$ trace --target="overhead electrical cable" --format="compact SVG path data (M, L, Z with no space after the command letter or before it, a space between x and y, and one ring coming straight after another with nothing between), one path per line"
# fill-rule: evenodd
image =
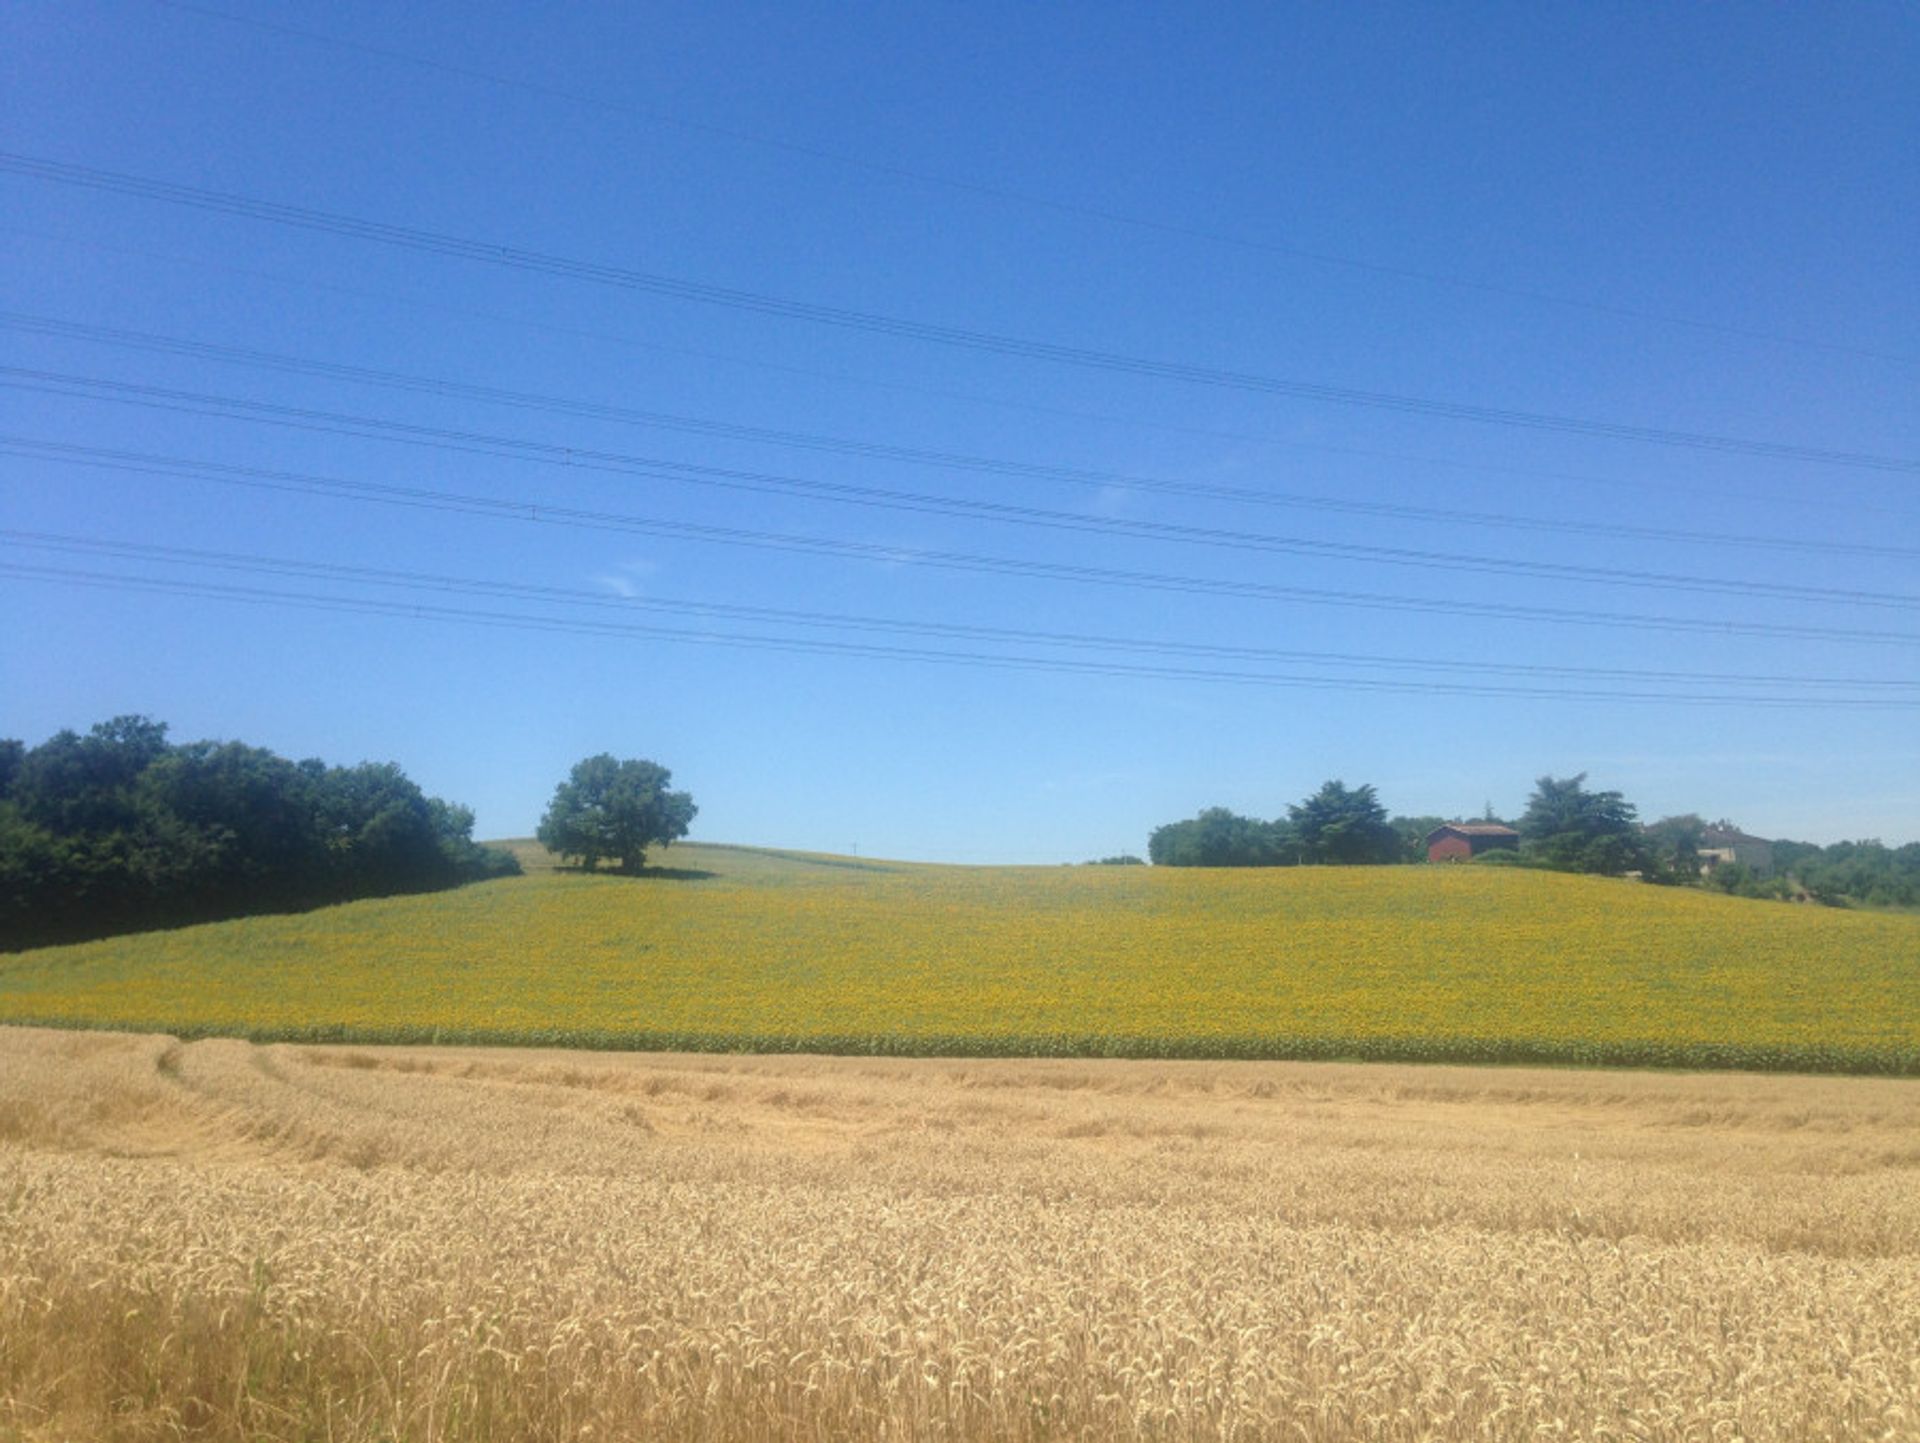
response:
M0 385L327 432L392 439L407 444L476 454L505 455L549 465L686 484L783 495L891 510L1123 538L1426 569L1552 579L1628 588L1780 599L1831 605L1920 610L1920 595L1630 570L1301 538L1152 521L1096 517L1026 506L830 482L434 427L99 378L0 366Z
M973 625L613 593L339 563L132 542L12 529L0 531L0 546L263 574L500 597L624 611L655 611L824 629L896 633L1059 648L1330 665L1355 668L1671 684L1694 688L1705 686L1750 686L1852 688L1887 691L1920 689L1920 679L1671 671L1317 651Z
M0 310L0 327L31 334L202 359L280 373L315 376L390 389L475 400L522 409L749 442L934 467L1196 499L1260 504L1387 518L1732 547L1876 556L1920 561L1920 548L1725 534L1672 529L1540 520L1397 504L1350 501L1204 483L1183 482L1116 472L980 457L687 416L388 371L113 327L94 326L26 313Z
M1470 475L1519 478L1535 486L1542 482L1670 495L1674 482L1472 460L1322 442L1171 421L1145 415L1093 411L1044 402L830 370L640 338L632 335L322 280L29 227L0 225L0 233L248 278L277 285L508 326L516 329L819 381L1087 423L1262 446L1294 452L1450 470ZM1807 547L1851 551L1852 544L1749 537L1494 513L1403 507L1342 497L1210 487L1226 498L1267 505L1453 520L1475 525L1735 545ZM1770 509L1833 511L1832 501L1757 489L1749 479L1735 486L1692 475L1684 483L1689 492L1765 500ZM1916 512L1850 498L1845 513L1855 519L1883 516L1911 520Z
M488 611L472 608L339 596L0 562L0 577L166 593L244 603L369 613L417 619L454 621L590 636L620 636L749 649L1033 671L1053 674L1374 692L1487 696L1565 701L1664 703L1688 707L1713 706L1879 710L1907 709L1920 704L1920 699L1813 697L1806 694L1768 695L1573 690L1569 689L1185 668L1006 654L950 651L755 634L723 633Z
M787 319L944 346L1062 364L1108 372L1476 423L1806 463L1920 474L1920 460L1410 396L1127 355L815 303L545 253L529 249L215 191L0 150L0 171L432 254Z
M1106 568L713 525L562 506L534 500L462 494L248 467L108 451L70 443L0 436L0 453L122 472L209 481L222 484L545 525L645 535L800 554L1143 590L1611 628L1901 646L1920 646L1920 633L1601 611L1587 608L1532 606L1433 596L1400 596Z
M339 36L181 0L153 0L165 7L355 53L369 55L529 94L591 106L658 125L762 147L896 179L1079 218L1372 275L1524 300L1534 303L1669 325L1733 338L1911 364L1916 357L1622 304L1567 296L1526 287L1340 255L1304 247L1049 197L1033 192L892 163L734 127L699 121L650 107Z

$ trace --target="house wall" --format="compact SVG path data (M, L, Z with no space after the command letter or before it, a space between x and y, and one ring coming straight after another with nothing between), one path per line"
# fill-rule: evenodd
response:
M1429 845L1428 860L1434 862L1464 860L1470 857L1474 851L1468 838L1456 835L1450 835L1434 841Z

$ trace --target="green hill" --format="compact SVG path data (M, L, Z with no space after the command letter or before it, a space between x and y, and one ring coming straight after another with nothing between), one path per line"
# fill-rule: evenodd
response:
M1467 866L1237 870L1083 867L950 867L688 843L656 854L657 869L635 878L558 871L532 843L517 843L529 875L437 894L360 902L295 916L255 918L0 957L0 1021L313 1040L492 1042L603 1047L896 1053L1332 1057L1749 1067L1920 1073L1920 919L1739 900L1610 880Z

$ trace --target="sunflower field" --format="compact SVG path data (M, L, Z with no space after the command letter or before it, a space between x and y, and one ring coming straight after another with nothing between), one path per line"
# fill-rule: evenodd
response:
M1739 1068L1920 1074L1920 918L1763 903L1622 881L1470 866L1232 870L1084 867L944 867L685 844L661 855L662 874L624 877L546 870L466 888L0 956L0 1021L288 1040L492 1043L606 1048L945 1055L1328 1058Z

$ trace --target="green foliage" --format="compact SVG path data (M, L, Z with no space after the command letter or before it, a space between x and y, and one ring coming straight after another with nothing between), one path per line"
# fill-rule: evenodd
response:
M61 836L110 834L134 826L138 821L133 789L143 770L166 751L166 726L137 716L124 716L96 725L86 737L67 729L20 757L8 794L30 822Z
M472 812L429 798L393 765L330 769L318 761L292 762L263 749L232 743L168 744L165 726L142 717L119 717L95 727L85 737L66 730L29 751L16 742L0 746L0 948L17 948L256 913L293 910L360 897L430 890L519 870L512 857L479 847L471 840Z
M1289 810L1288 818L1268 821L1242 816L1222 807L1208 808L1192 819L1160 826L1149 837L1149 857L1156 866L1259 867L1311 864L1341 865L1397 862L1411 859L1371 785L1350 789L1335 779Z
M1400 853L1399 860L1410 862L1423 862L1427 856L1427 838L1438 827L1448 824L1452 819L1435 815L1420 816L1393 816L1389 822L1398 839Z
M1817 844L1782 839L1772 842L1774 867L1777 873L1791 873L1797 871L1803 864L1820 862L1826 850Z
M565 859L578 859L587 871L593 871L602 860L616 860L623 872L637 872L644 866L646 847L656 844L665 846L686 834L698 810L689 793L670 791L671 771L649 760L618 760L608 753L576 763L567 780L559 785L536 834L541 843Z
M152 872L171 874L157 891L176 898L177 905L167 908L185 917L221 913L220 899L246 897L260 910L292 909L301 905L307 891L322 883L333 892L327 850L313 823L317 778L274 753L236 743L197 742L161 752L141 773L135 796ZM368 895L364 890L349 888L345 895Z
M1544 858L1510 846L1502 846L1487 849L1468 858L1471 865L1504 868L1515 868L1537 870L1554 870Z
M1144 859L1129 853L1110 856L1097 859L1087 865L1108 866L1136 866L1145 865Z
M1761 876L1742 863L1724 863L1707 874L1703 882L1709 889L1747 898L1815 902L1826 906L1907 909L1920 908L1920 842L1890 847L1876 840L1843 841L1824 848L1814 844L1784 840L1772 842L1774 870L1771 876Z
M1876 840L1840 842L1822 850L1817 858L1801 858L1794 874L1810 896L1827 905L1862 904L1873 907L1920 907L1920 842L1891 848Z
M1697 814L1690 813L1665 817L1644 828L1645 850L1644 874L1647 880L1669 885L1690 885L1699 878L1702 868L1701 850L1708 824Z
M1387 815L1371 784L1348 790L1340 780L1330 780L1300 804L1289 807L1289 818L1302 862L1341 865L1393 863L1404 859L1401 837L1388 822Z
M1791 900L1803 895L1792 881L1783 875L1761 876L1744 864L1737 862L1728 862L1716 867L1704 877L1706 887L1732 896L1770 900Z
M1585 789L1585 772L1566 779L1540 777L1518 826L1524 850L1539 862L1556 870L1614 875L1646 867L1648 846L1636 822L1636 809L1617 791L1592 792Z
M1226 808L1215 807L1204 810L1191 820L1167 824L1155 830L1149 838L1149 857L1155 866L1244 867L1285 865L1298 859L1286 826L1238 815Z
M10 793L13 781L24 759L26 750L23 742L13 739L0 740L0 800L6 799Z

